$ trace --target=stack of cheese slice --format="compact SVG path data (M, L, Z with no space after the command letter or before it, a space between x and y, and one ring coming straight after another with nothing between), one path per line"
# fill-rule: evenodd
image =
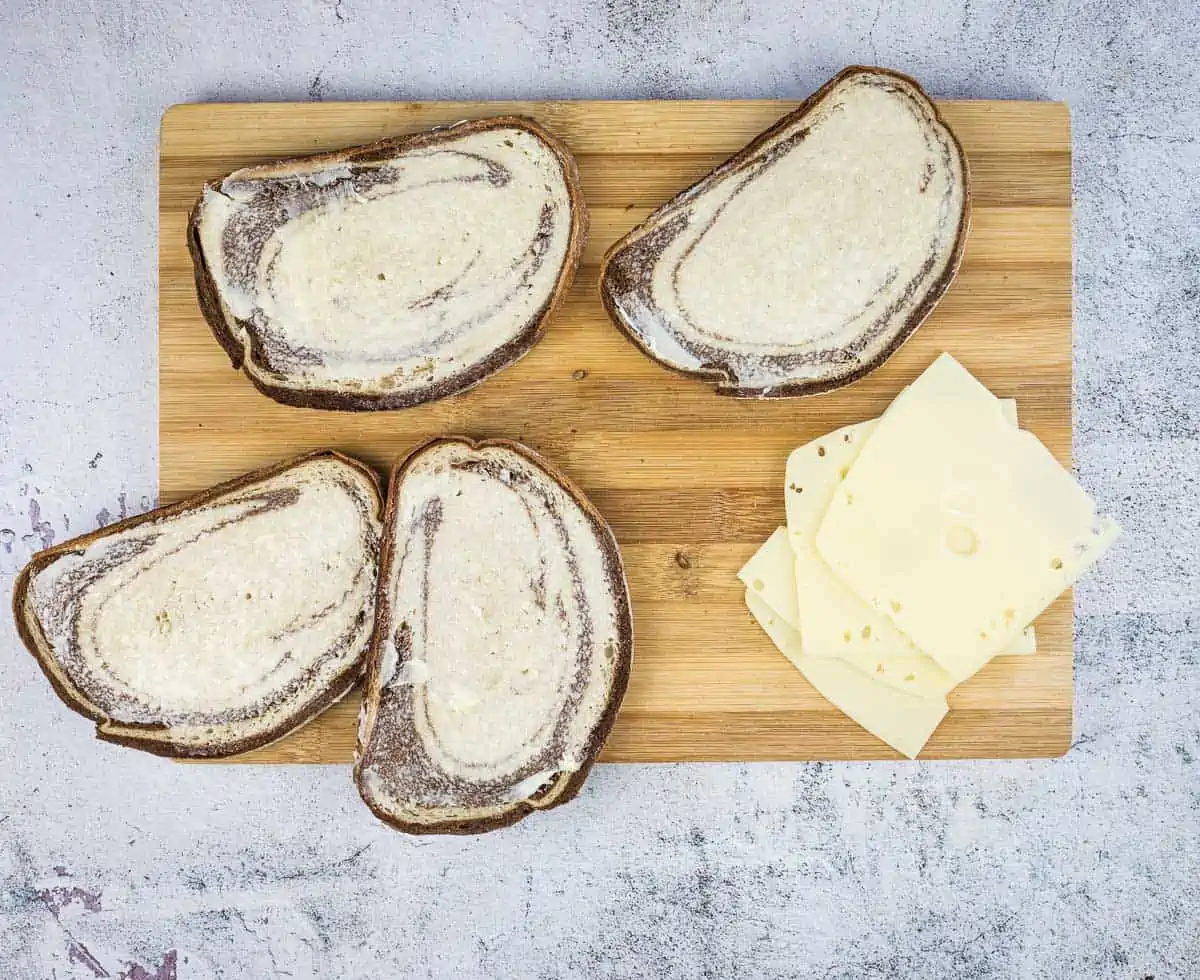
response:
M751 614L772 640L823 696L869 731L905 755L915 758L947 712L946 694L998 655L1034 653L1033 620L1110 546L1120 532L1115 522L1097 517L1093 501L1037 438L1017 427L1014 402L997 399L948 354L943 354L876 419L845 427L794 451L787 462L785 492L787 528L778 528L739 573Z

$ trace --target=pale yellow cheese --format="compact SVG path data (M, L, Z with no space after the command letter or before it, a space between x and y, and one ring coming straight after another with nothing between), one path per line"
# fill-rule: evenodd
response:
M909 758L916 757L948 711L945 701L916 697L877 682L852 666L838 659L808 657L802 652L800 634L773 611L758 593L747 588L745 598L751 614L777 647L800 671L819 693L863 728Z
M839 428L794 450L788 457L785 475L785 504L788 532L795 546L805 542L810 546L840 481L845 478L878 423L879 419L870 419ZM1005 418L1015 427L1018 423L1016 399L1000 399L1000 406Z
M796 553L797 619L791 622L801 624L806 653L817 656L900 658L910 659L924 656L885 616L871 608L837 578L815 550L815 535L841 481L845 478L879 421L874 419L840 428L791 452L787 463L785 478L785 503L790 544ZM935 678L931 691L942 697L955 682L930 661L917 673ZM1036 648L1031 625L1006 646L1005 653L1034 653ZM1015 400L1001 400L1001 407L1006 419L1015 426L1018 420ZM894 665L891 670L904 669L904 678L913 674L912 662ZM882 674L890 665L877 664Z
M749 590L760 596L767 604L794 626L798 621L792 550L788 544L786 528L779 527L760 547L736 575Z
M839 581L814 551L804 550L796 553L794 562L798 619L794 622L800 629L806 654L816 657L843 659L880 680L922 696L942 698L955 686L955 681L934 661L919 650L885 617L875 612Z
M844 644L839 640L837 650L815 652L810 642L808 625L811 621L820 630L827 621L819 601L814 605L814 614L807 619L797 618L798 600L810 598L802 590L798 590L793 572L804 559L794 555L783 528L779 528L767 539L739 574L748 589L760 598L775 614L795 631L803 644L804 654L811 656L836 656L879 683L897 688L915 696L943 699L955 683L942 668L910 644L886 619L882 620L883 631L889 631L882 641ZM847 592L843 601L854 616L856 607L862 607L861 601ZM822 581L844 591L830 572ZM837 595L831 590L831 601L837 601ZM836 617L838 610L833 609L831 615Z
M817 550L837 576L957 679L966 678L1006 645L1108 548L1120 532L1115 523L1097 517L1092 499L1034 436L1010 425L996 398L951 357L944 353L884 414L836 492L816 536Z

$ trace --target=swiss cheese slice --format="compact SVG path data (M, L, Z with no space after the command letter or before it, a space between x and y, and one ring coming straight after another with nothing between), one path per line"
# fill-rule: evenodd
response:
M916 757L948 711L945 701L916 697L877 682L851 665L838 659L809 657L802 652L800 634L771 608L757 592L747 589L744 597L752 615L783 655L787 657L820 694L859 725L908 758Z
M785 499L789 540L796 555L797 610L806 654L850 658L861 656L914 658L924 656L885 616L868 605L834 575L815 549L815 535L841 481L845 478L879 421L874 419L841 428L792 451L786 464ZM1036 646L1031 625L1009 643L1003 653L1034 653ZM919 673L937 678L934 689L943 696L955 682L930 660ZM1007 399L1000 402L1004 415L1013 426L1017 424L1016 401ZM906 677L913 674L912 663L902 664Z
M965 678L1010 642L1112 544L1120 530L1114 522L1098 518L1089 496L1033 435L1011 426L995 397L948 354L942 355L884 413L833 497L816 536L817 550L837 576L957 679Z
M878 424L878 419L871 419L837 429L794 450L788 457L785 472L785 508L788 533L794 549L811 548L821 521L832 500L839 483L847 476L862 447L869 439Z
M787 540L785 530L781 527L767 539L739 574L749 591L757 595L778 617L795 631L806 656L836 656L879 683L902 690L914 696L943 699L955 683L941 667L910 644L887 619L882 620L882 630L889 631L881 641L847 644L839 642L834 653L813 652L806 625L811 621L816 624L820 634L825 628L826 612L837 620L837 609L828 610L818 601L814 603L815 614L808 620L797 618L796 610L811 598L798 588L792 571L804 560L804 556L795 555ZM857 615L862 602L838 584L833 574L827 572L823 580L846 594L844 599L831 589L830 602L843 601L849 610L848 615Z
M806 655L842 659L873 675L876 680L906 689L919 696L944 698L956 682L934 661L919 650L884 616L874 611L838 580L815 551L804 549L795 553L794 563L798 620Z
M759 596L792 626L798 625L797 600L793 566L793 554L787 540L787 530L780 526L759 548L736 575L748 589Z
M794 450L789 456L786 466L785 506L788 532L795 546L802 544L810 546L840 481L844 479L879 422L877 418L841 427ZM999 399L1000 405L1005 418L1015 427L1018 423L1016 399Z

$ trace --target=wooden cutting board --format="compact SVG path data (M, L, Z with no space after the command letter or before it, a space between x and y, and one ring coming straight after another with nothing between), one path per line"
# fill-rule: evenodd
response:
M607 320L596 291L598 261L609 244L665 200L703 175L797 103L793 102L203 104L173 107L162 119L160 194L160 492L164 504L259 465L317 447L332 446L386 470L396 456L439 432L519 438L564 468L609 519L623 548L635 613L636 656L628 694L603 758L610 761L872 759L898 756L819 697L751 622L734 572L784 517L781 486L789 450L835 427L875 416L941 351L950 351L998 395L1017 397L1021 421L1069 465L1071 448L1071 162L1068 108L1054 103L946 102L940 108L966 148L973 177L974 212L965 261L954 285L918 334L882 369L846 390L805 400L741 401L718 397L704 384L676 376L640 354ZM532 115L567 142L577 156L592 220L591 240L569 300L532 354L471 392L412 410L388 413L327 413L278 406L232 369L199 315L185 241L186 218L203 182L244 164L342 147L466 118L517 112ZM1067 750L1072 726L1072 606L1065 596L1037 621L1038 655L1000 658L950 695L951 713L926 747L925 758L1055 756ZM358 697L353 696L300 731L244 759L258 762L346 762L352 758Z

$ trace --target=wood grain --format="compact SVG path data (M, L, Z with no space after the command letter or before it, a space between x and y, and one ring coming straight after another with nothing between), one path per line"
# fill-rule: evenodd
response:
M635 611L636 663L625 704L603 759L634 761L897 758L894 752L831 708L774 649L749 618L733 573L784 517L781 486L787 451L827 430L875 415L940 352L948 349L999 395L1017 397L1021 419L1067 465L1071 447L1071 162L1068 112L1060 103L945 102L939 106L965 146L973 176L975 211L962 272L934 315L888 365L851 388L811 399L752 402L719 398L706 386L674 375L638 353L608 322L596 295L596 268L604 249L658 204L690 184L796 104L789 102L201 104L172 107L162 121L160 199L160 487L164 503L241 472L310 448L333 446L385 470L394 458L431 434L518 437L563 466L608 517L623 547ZM469 393L401 413L338 414L281 407L258 393L229 365L198 313L184 237L187 214L203 182L242 165L365 142L467 117L529 113L565 140L577 155L592 218L592 234L578 280L542 342L524 360ZM1065 595L1037 621L1038 655L1000 658L950 696L951 711L922 754L928 758L1048 756L1066 751L1072 727L1071 600ZM288 738L241 759L255 762L347 762L353 753L357 695Z

